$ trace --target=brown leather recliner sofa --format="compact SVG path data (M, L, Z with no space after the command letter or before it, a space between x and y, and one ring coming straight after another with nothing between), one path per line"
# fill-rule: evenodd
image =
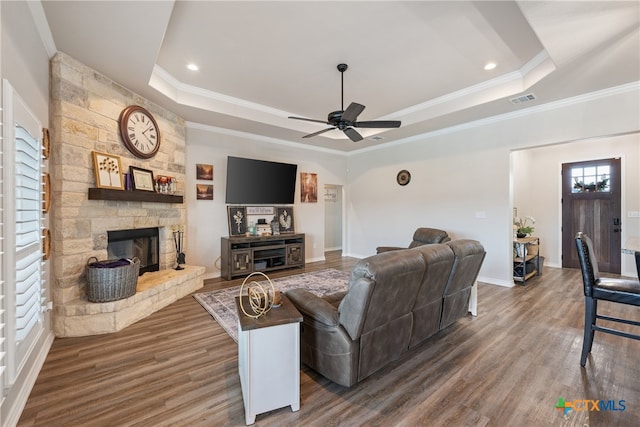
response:
M290 290L286 294L304 316L301 331L301 361L335 383L348 387L364 379L422 342L467 314L469 297L485 256L485 250L479 242L472 240L457 240L441 244L425 245L414 248L381 253L361 260L352 269L347 292L321 298L303 289Z
M408 247L408 248L412 248L423 245L428 244L444 243L451 240L446 231L438 229L425 227L420 227L414 232L412 240ZM396 250L407 249L402 247L392 246L380 246L376 248L376 253L379 254L385 252Z

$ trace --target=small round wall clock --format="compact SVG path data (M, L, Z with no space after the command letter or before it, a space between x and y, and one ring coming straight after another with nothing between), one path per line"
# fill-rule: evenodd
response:
M401 170L397 175L397 183L402 186L403 186L407 185L410 181L411 179L411 175L409 171L405 170Z
M124 143L128 150L137 157L147 159L152 157L158 152L160 145L160 134L158 125L151 113L141 106L133 105L124 109L121 113L119 119L119 123L120 133Z

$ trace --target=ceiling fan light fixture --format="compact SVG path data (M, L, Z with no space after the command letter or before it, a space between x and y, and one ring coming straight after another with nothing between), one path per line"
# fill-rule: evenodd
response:
M331 127L303 136L303 138L308 138L319 135L328 131L335 129L342 131L351 141L356 142L361 141L364 137L354 128L397 128L401 126L401 121L380 120L376 121L357 121L358 116L365 108L365 106L351 101L348 107L344 110L344 73L348 68L347 64L342 63L336 66L341 75L341 109L328 114L327 121L299 117L289 116L290 119L301 120L326 124L331 126Z

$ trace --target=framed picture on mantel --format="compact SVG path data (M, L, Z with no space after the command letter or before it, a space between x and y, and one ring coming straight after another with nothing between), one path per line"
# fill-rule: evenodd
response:
M121 167L120 157L115 155L93 151L94 169L97 188L102 188L124 190L124 185Z
M132 184L133 190L139 190L146 191L155 192L154 185L153 171L132 166L130 166L130 175L132 180Z

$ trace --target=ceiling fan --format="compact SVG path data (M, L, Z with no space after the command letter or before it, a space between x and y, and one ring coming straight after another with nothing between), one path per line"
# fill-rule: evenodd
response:
M365 108L366 106L353 102L344 110L344 73L348 68L347 64L340 64L336 67L341 74L341 110L330 112L326 121L306 118L289 116L290 119L309 121L331 125L331 127L303 136L303 138L308 138L316 136L334 129L338 129L344 132L351 141L356 142L364 139L355 128L397 128L401 126L401 121L356 121L358 116Z

